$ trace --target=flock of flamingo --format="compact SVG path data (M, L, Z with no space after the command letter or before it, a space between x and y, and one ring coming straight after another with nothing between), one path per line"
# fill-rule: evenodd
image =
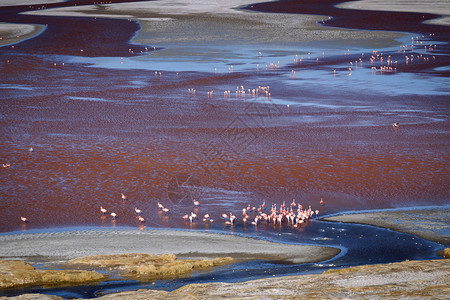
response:
M285 202L277 208L277 204L272 204L270 209L266 209L266 205L265 201L258 207L248 205L248 206L242 209L242 223L246 225L250 224L256 226L260 224L291 225L296 228L310 220L315 216L319 216L319 209L313 210L310 205L306 209L300 204L296 203L295 198L289 206ZM193 212L183 215L182 219L187 223L201 222L206 223L212 223L215 221L207 212L202 218L197 215L200 204L199 200L193 200L194 209L197 213ZM226 225L231 225L235 224L238 217L231 212L229 213L222 213L221 218ZM102 217L109 215L111 216L111 220L115 221L118 217L117 213L112 211L110 212L102 206L100 206L100 212ZM146 223L146 219L142 216L143 211L136 207L134 209L138 223L142 225ZM171 210L158 202L158 210L162 213L167 215L171 213ZM20 218L23 224L30 222L27 217L21 216ZM121 195L122 201L128 201L127 197L122 193ZM319 203L322 207L325 201L321 198ZM140 229L144 228L141 225Z
M280 225L287 224L297 228L315 216L319 216L319 210L313 210L310 205L306 210L301 204L297 204L294 198L292 202L289 206L284 202L277 210L277 204L272 204L270 209L266 209L266 205L265 201L258 207L248 205L248 206L242 209L242 223L246 225L250 224L256 226L260 224L269 224ZM203 218L200 218L194 211L189 214L185 214L182 218L186 222L192 223L196 222L211 223L215 220L208 214L204 214ZM226 225L234 225L239 218L231 212L229 213L222 213L221 218ZM199 207L200 203L194 199L193 203L195 207ZM320 204L322 207L325 203L321 197Z
M297 204L294 199L288 207L284 202L277 210L277 204L273 204L269 210L266 210L266 205L265 200L258 208L249 206L242 209L242 222L245 224L251 224L256 226L261 223L288 224L298 227L309 220L315 215L319 216L319 210L313 210L310 205L306 210L301 204ZM193 199L194 211L181 217L186 222L192 223L201 221L205 223L211 223L215 220L207 213L201 218L197 215L200 205L200 201ZM226 225L232 225L236 222L237 216L231 213L223 213L221 217ZM109 214L113 221L118 218L118 214L113 211L109 211L100 205L100 212L103 218ZM146 219L142 215L142 209L135 207L136 218L140 225L146 223ZM158 202L158 210L162 213L167 215L172 213L170 209ZM20 215L21 224L25 224L31 221L26 217ZM258 87L258 92L268 93L269 87ZM128 202L127 196L121 192L121 201ZM3 167L6 168L11 165L3 162ZM31 153L35 151L31 146L28 151ZM323 199L320 199L320 206L324 204Z
M319 209L313 210L310 205L306 209L300 204L296 203L295 198L289 206L285 202L277 208L277 204L272 204L270 209L266 209L266 205L265 201L257 207L248 205L248 206L242 209L242 222L245 226L250 224L256 226L260 224L291 225L296 228L310 220L315 216L319 216ZM212 223L215 221L207 212L201 217L197 214L201 205L199 201L193 198L194 211L189 214L182 215L182 218L185 223ZM234 225L238 219L236 215L230 212L221 214L221 219L225 225ZM140 225L146 223L146 219L142 215L142 210L136 207L134 209L137 220ZM157 204L159 212L165 215L170 215L172 211L159 202ZM107 216L109 211L102 206L100 206L100 210L102 217ZM109 212L112 220L115 220L119 216L114 212ZM322 207L325 201L321 198L319 203ZM122 193L122 200L126 201L127 197Z

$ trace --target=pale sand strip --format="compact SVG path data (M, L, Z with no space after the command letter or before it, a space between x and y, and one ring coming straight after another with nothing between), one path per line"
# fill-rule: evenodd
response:
M296 45L300 42L326 41L345 42L346 46L354 44L381 44L389 46L399 44L395 40L404 35L397 33L339 29L317 25L316 22L328 16L290 14L264 13L236 9L255 2L248 0L216 1L198 0L154 0L156 1L123 3L107 5L67 7L27 12L25 14L31 14L53 16L77 16L132 19L138 21L142 27L133 40L136 43L150 45L166 45L172 43L191 45L200 42L217 45L221 43L227 45L248 44L281 45Z
M31 5L42 5L54 3L64 2L66 0L0 0L0 6L12 6Z
M238 260L262 259L267 260L283 260L294 263L318 262L332 258L339 253L339 249L327 247L275 243L233 235L179 230L153 230L104 229L100 230L92 230L42 233L32 234L16 234L0 236L0 259L24 259L32 262L33 257L44 257L51 261L60 260L65 260L88 255L135 253L164 254L174 254L178 257L189 258L212 258L228 256Z
M40 33L44 30L45 26L40 25L22 24L4 23L0 23L0 45L6 45L16 43L25 39L32 38Z
M336 6L340 8L351 9L368 10L385 11L406 12L427 13L439 15L444 17L436 19L426 22L430 24L437 24L450 26L450 0L394 0L396 1L388 0L361 0L359 1L345 2Z
M364 213L358 213L346 214L323 218L323 220L350 223L354 223L371 225L386 228L405 233L413 234L425 239L446 245L450 245L450 209L444 208L442 209L422 209L400 210L387 210Z

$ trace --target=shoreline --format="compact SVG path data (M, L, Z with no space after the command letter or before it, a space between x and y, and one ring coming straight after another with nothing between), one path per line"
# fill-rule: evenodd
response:
M450 259L427 261L407 261L389 264L367 265L336 270L325 271L323 274L290 276L260 279L238 283L215 283L193 284L187 285L173 291L141 290L110 294L100 297L100 299L125 299L129 298L138 299L176 299L189 295L195 298L210 299L219 297L230 299L257 299L261 297L276 298L306 298L329 299L373 297L375 299L393 299L413 297L429 298L440 297L450 290L448 286L448 279Z
M380 0L376 1L370 0L360 0L358 1L353 1L343 2L335 7L346 9L364 10L381 11L388 11L407 12L422 13L433 14L438 16L437 18L427 21L428 24L450 26L450 11L448 5L450 3L443 1L434 1L430 0L412 1L396 3L391 1Z
M0 23L0 47L2 46L13 45L21 42L35 37L39 35L44 32L46 28L44 25L34 24L26 24L4 23Z
M370 212L353 212L349 213L344 212L328 217L321 218L321 220L332 222L338 222L369 225L414 235L424 239L442 244L446 246L450 245L450 234L447 233L448 229L450 210L449 208L435 209L419 208L416 209L412 208L408 209L382 210L377 210Z
M327 271L320 274L289 276L259 279L236 283L217 282L189 284L172 291L153 289L141 289L128 291L97 294L98 299L162 299L167 300L184 298L188 297L198 299L214 299L218 298L227 299L258 299L262 297L271 298L305 298L324 299L359 298L382 299L416 298L425 299L440 299L450 292L449 283L449 273L450 259L445 259L424 261L405 261L396 263L367 265ZM64 299L57 296L41 294L34 293L21 295L27 299Z
M308 12L304 14L300 11L294 14L260 11L256 12L248 8L253 6L252 1L236 0L223 6L219 4L213 7L206 5L201 1L180 1L175 7L172 2L170 6L164 5L165 1L147 2L114 3L98 7L91 5L75 6L54 8L41 11L32 11L21 13L25 15L78 17L95 18L127 19L138 22L141 27L130 41L137 45L148 45L153 46L181 44L188 48L192 42L198 42L230 43L261 44L268 44L272 46L283 45L298 41L292 45L303 43L315 43L323 40L338 44L343 40L355 45L362 45L369 48L382 44L393 46L401 45L397 40L404 36L403 32L378 31L370 30L354 30L350 28L342 28L316 25L330 15L317 13L313 14ZM240 30L237 25L245 22L252 30ZM184 29L182 35L172 31L174 26ZM203 28L209 28L200 35L197 33ZM188 11L183 13L178 12L189 7Z

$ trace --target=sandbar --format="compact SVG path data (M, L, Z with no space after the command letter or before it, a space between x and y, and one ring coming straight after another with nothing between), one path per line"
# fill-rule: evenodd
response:
M427 23L433 24L450 26L450 1L446 0L417 0L399 1L377 0L361 0L359 1L353 1L347 2L337 5L337 7L347 9L371 10L378 11L412 12L435 14L443 17L428 21Z
M29 5L41 5L55 3L63 2L66 0L2 0L0 3L0 7L3 6L10 6Z
M247 0L237 0L213 3L205 0L183 0L177 1L163 0L156 1L121 3L96 6L92 5L58 8L27 12L23 14L54 16L76 16L131 19L140 22L141 28L132 41L139 44L163 46L175 44L186 46L198 43L221 45L253 44L278 47L320 41L332 41L336 43L351 43L367 45L382 40L385 45L399 44L395 40L401 37L400 33L367 31L332 28L318 25L317 22L330 16L316 15L265 13L239 9L255 2Z
M386 228L400 232L412 234L428 240L446 245L450 245L450 208L443 208L441 209L416 209L394 210L385 210L370 212L345 214L322 218L323 220L350 223L364 224Z
M12 44L35 36L41 32L45 27L45 26L34 24L24 24L4 23L0 23L0 46L3 45Z
M219 257L230 257L237 260L247 260L258 259L284 261L298 264L302 263L323 261L332 258L340 252L338 248L316 246L275 243L236 235L222 234L215 234L204 232L177 230L153 230L104 229L94 230L70 231L4 235L0 236L0 259L24 259L31 262L38 256L40 261L43 257L50 261L66 260L82 256L133 253L166 254L170 253L182 258L196 258L209 259Z

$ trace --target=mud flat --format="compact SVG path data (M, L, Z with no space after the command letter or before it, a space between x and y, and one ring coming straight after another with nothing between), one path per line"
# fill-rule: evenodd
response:
M130 19L140 22L141 28L133 39L134 43L167 47L168 44L186 45L190 46L194 43L217 43L221 45L250 44L272 45L276 47L290 45L298 45L299 41L304 42L311 42L325 40L340 44L342 40L351 41L360 44L373 44L380 40L387 45L399 44L395 39L400 38L403 34L386 32L358 31L328 27L318 26L317 22L329 16L321 15L266 13L238 9L254 3L248 0L235 0L224 3L213 3L202 0L184 0L180 1L158 0L159 1L119 3L103 5L85 5L24 12L28 15L59 16L75 16Z
M64 0L3 0L0 2L0 6L10 6L29 5L42 5L54 3L64 2Z
M416 1L418 0L398 1L374 0L361 0L359 1L345 2L341 4L337 5L337 7L347 9L373 10L380 11L389 11L408 12L429 13L443 16L441 17L427 22L431 24L445 25L450 26L450 2L447 0L433 1L435 0L424 0Z
M64 261L82 256L132 253L165 254L170 253L183 258L192 258L213 259L217 257L230 257L236 260L250 260L254 259L275 260L283 260L295 263L317 262L329 259L338 254L340 250L335 248L327 247L285 244L276 243L226 234L215 234L200 232L169 230L146 230L142 231L134 230L107 229L103 230L89 230L81 231L7 235L0 236L0 242L2 246L0 250L0 259L25 259L32 262L35 257L44 257L53 262Z
M405 233L413 234L425 239L446 245L450 245L450 232L449 228L450 220L450 209L444 208L442 209L421 209L399 210L386 210L370 212L346 214L323 218L323 220L350 223L355 223L371 225L386 228Z
M23 24L0 23L0 46L10 44L16 43L25 39L33 37L41 32L45 27L41 25Z

